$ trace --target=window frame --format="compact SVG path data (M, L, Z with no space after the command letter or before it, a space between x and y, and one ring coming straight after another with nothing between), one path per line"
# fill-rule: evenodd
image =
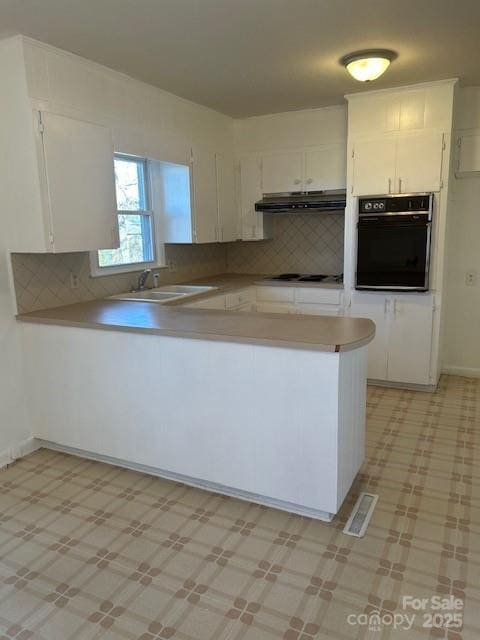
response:
M99 261L99 250L90 252L90 269L92 277L98 277L136 272L141 271L146 268L162 267L164 265L159 262L161 254L157 235L158 217L152 204L152 187L150 167L150 162L148 158L126 153L114 152L114 159L122 159L143 164L143 172L144 178L142 188L145 205L145 209L131 210L124 210L116 208L117 224L119 215L127 215L144 216L150 220L151 230L151 248L153 255L153 259L149 261L126 263L108 266L100 266Z

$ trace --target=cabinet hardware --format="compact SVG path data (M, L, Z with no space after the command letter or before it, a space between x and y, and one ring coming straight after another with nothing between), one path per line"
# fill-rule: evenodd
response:
M307 184L311 184L313 181L313 179L312 178L308 178L306 181Z
M54 236L52 232L50 232L49 235L49 241L52 246L54 245Z
M295 185L297 185L301 183L301 180L299 179L295 179L294 182Z
M388 192L390 195L391 191L391 183L392 181L390 177L388 179Z
M402 179L400 176L398 180L399 186L399 193L402 193Z
M397 300L395 297L394 302L393 312L394 314L394 318L396 321L397 315Z

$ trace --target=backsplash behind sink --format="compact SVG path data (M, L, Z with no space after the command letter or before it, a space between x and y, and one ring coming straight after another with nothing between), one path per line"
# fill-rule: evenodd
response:
M91 278L90 273L89 253L83 252L60 254L12 254L12 266L18 311L22 313L105 297L128 291L135 285L139 272ZM166 269L160 269L160 283L171 284L226 272L226 245L206 244L204 245L169 245L165 246L166 260L175 262L175 272L170 272ZM73 290L70 285L70 275L74 271L79 277L79 287Z

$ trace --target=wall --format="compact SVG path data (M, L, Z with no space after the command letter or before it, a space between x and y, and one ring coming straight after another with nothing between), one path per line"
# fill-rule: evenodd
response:
M448 262L447 281L447 295L444 343L444 370L453 373L480 376L480 282L474 287L465 285L466 270L475 270L480 277L480 177L467 177L469 178L452 179L447 242L447 258ZM459 90L454 126L456 135L468 129L480 129L480 87L472 87Z
M15 457L17 448L32 435L23 394L24 385L23 381L20 336L20 331L14 317L15 313L11 282L9 257L7 249L11 241L11 192L19 185L20 175L10 181L11 163L8 142L8 119L16 117L16 111L12 108L0 122L0 176L8 180L12 190L3 189L0 210L0 383L0 468ZM17 51L12 43L0 43L0 53L2 57L2 90L13 96L21 95L25 88L22 78L14 72L14 58ZM11 101L7 101L5 109L9 108Z

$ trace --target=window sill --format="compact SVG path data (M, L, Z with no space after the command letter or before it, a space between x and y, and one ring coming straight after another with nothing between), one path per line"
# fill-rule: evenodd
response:
M118 275L125 275L131 273L140 272L146 269L162 269L168 266L157 261L140 263L136 263L107 267L99 267L97 260L97 252L90 252L90 278L104 277Z

